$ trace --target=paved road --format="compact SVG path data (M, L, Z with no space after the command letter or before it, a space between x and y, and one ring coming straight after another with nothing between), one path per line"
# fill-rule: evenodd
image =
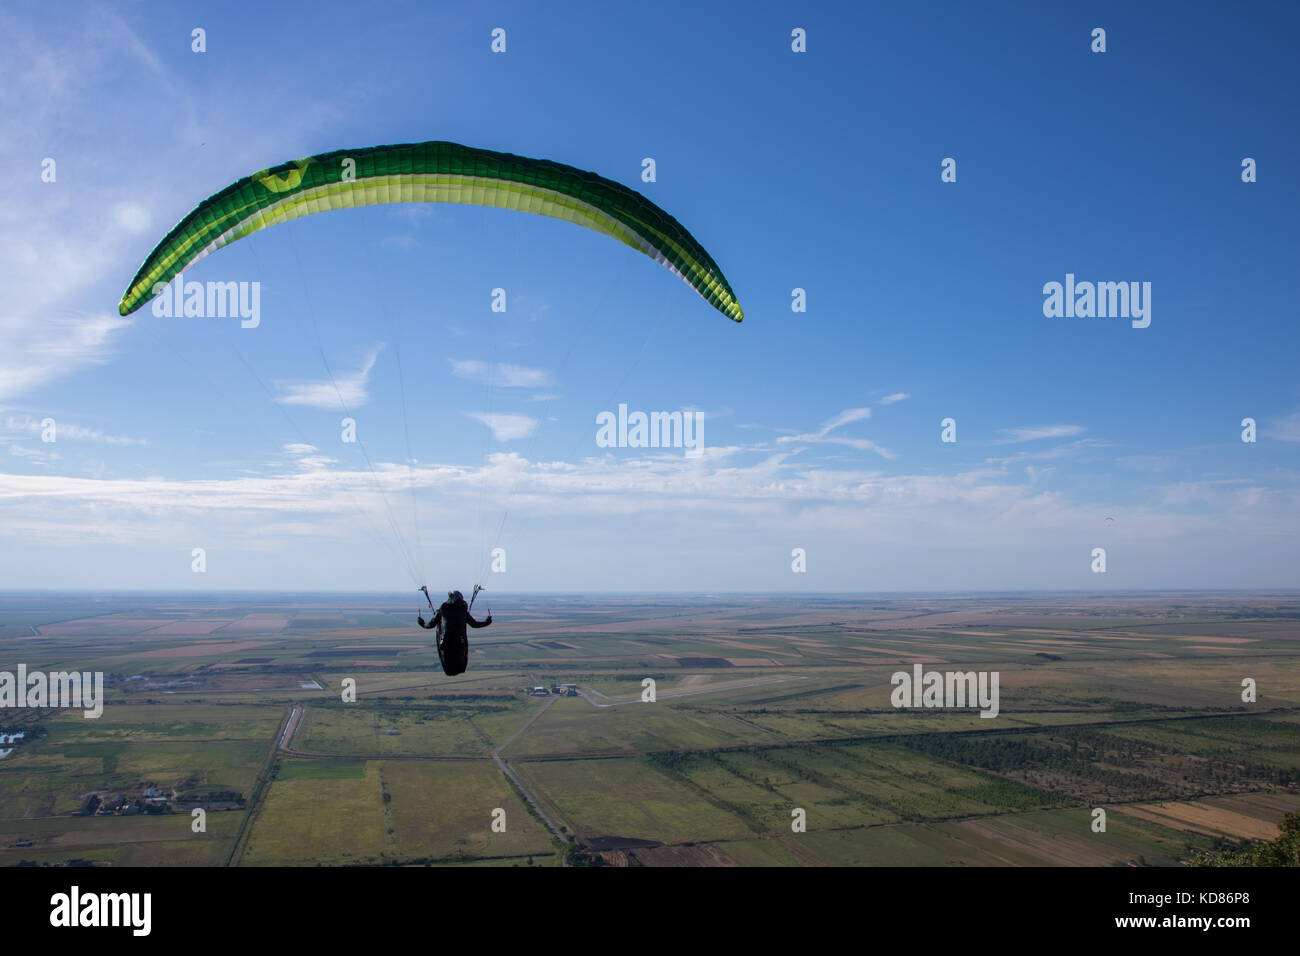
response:
M566 842L567 838L558 827L543 810L537 801L519 778L500 755L507 746L537 720L558 698L552 697L541 707L513 734L492 752L492 757L504 774L516 785L526 801L557 839Z
M293 738L295 735L305 709L301 706L294 706L291 712L280 740L279 746L281 750L289 751Z

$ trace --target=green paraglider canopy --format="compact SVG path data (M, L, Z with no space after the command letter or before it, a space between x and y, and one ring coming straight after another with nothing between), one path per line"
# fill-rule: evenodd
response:
M335 151L289 162L246 176L204 201L176 225L148 256L120 301L119 313L126 316L151 299L190 264L232 242L273 225L315 213L372 204L420 202L442 202L491 206L548 216L581 225L618 240L656 260L682 278L719 311L739 323L744 313L716 262L679 222L637 192L603 177L567 165L439 141Z

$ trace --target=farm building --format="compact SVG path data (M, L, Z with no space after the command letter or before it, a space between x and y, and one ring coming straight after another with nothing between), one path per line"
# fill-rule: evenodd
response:
M122 808L126 801L122 795L118 794L109 794L103 798L97 811L101 815L112 813Z

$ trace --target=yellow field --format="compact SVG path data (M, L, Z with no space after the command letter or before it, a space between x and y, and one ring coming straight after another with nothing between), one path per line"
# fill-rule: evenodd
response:
M295 779L274 781L255 821L241 862L247 865L378 862L387 845L379 772L376 766L367 763L363 779Z
M1280 832L1276 824L1232 810L1196 802L1172 802L1117 808L1119 812L1177 829L1209 834L1256 840L1275 840Z
M462 853L468 856L493 857L538 855L549 856L554 852L548 831L527 810L495 763L487 762L381 761L379 767L391 798L389 806L394 837L405 859L438 859ZM491 831L492 813L497 807L505 811L505 833Z

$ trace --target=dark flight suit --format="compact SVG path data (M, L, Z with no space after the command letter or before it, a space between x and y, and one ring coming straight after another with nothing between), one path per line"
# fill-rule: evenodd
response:
M435 629L441 624L445 629L438 645L440 659L445 673L451 677L464 673L467 667L468 650L467 627L480 628L491 625L491 615L484 621L476 621L470 613L467 603L462 600L454 603L450 601L442 603L431 622L426 623L421 615L419 619L420 626L426 629Z

